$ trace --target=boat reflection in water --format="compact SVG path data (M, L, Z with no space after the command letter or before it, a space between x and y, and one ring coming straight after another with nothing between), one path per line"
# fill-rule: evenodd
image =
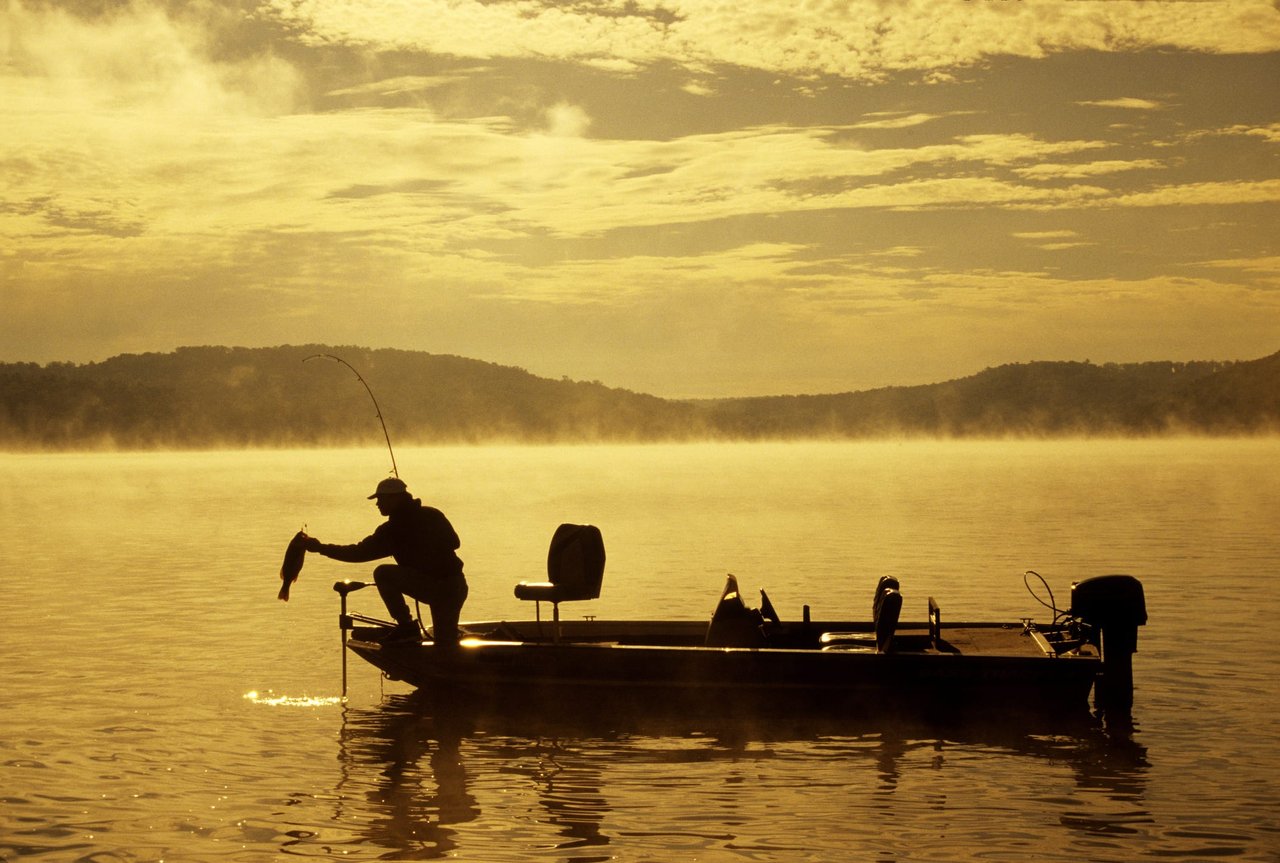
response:
M339 808L334 821L343 821L352 794L363 792L364 804L354 803L350 808L364 813L361 835L353 837L355 844L369 843L394 850L429 849L442 856L458 848L455 826L476 820L481 810L468 788L468 779L461 752L463 732L448 722L440 722L416 709L412 699L391 698L382 706L370 710L345 709L339 753L343 779L335 793Z
M1038 726L975 722L950 727L908 716L885 716L875 721L594 714L590 705L555 712L473 713L442 711L417 692L390 696L378 706L346 709L339 743L343 780L335 792L339 811L333 822L353 824L350 844L385 849L385 859L428 859L446 856L527 859L530 853L552 850L573 861L618 860L619 846L678 854L682 851L750 847L774 853L814 848L804 830L822 829L826 843L846 829L875 835L874 822L888 818L972 819L974 802L1010 795L1039 801L1047 813L1058 811L1059 839L1105 844L1152 821L1144 801L1148 765L1144 748L1127 735L1110 732L1091 721L1050 719Z

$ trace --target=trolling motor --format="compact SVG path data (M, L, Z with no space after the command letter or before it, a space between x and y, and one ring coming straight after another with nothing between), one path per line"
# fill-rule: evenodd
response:
M1137 628L1147 623L1144 592L1140 580L1128 575L1115 574L1095 577L1072 583L1070 615L1084 624L1082 633L1084 640L1098 648L1103 667L1094 688L1095 706L1103 713L1117 719L1129 716L1133 701L1132 654L1137 651Z
M367 587L369 583L358 581L345 580L334 583L333 588L340 596L340 610L339 623L341 639L342 673L342 696L345 701L347 693L347 654L346 645L348 638L348 634L354 627L354 618L348 613L347 598L349 593Z

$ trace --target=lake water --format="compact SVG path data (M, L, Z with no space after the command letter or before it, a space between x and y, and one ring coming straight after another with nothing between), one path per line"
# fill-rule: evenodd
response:
M900 576L910 618L920 619L932 594L949 620L1051 617L1023 587L1024 570L1041 572L1065 607L1071 580L1124 571L1144 581L1150 618L1135 658L1135 732L1128 740L1093 729L1049 734L1005 725L993 704L990 726L957 732L890 720L837 727L762 727L717 716L691 716L662 727L589 721L560 728L528 717L466 724L424 714L407 691L352 657L349 700L342 704L335 579L367 577L369 568L310 557L288 604L275 600L281 553L300 526L328 542L354 542L379 522L368 494L390 466L384 450L119 454L0 455L0 657L0 861L264 861L290 858L500 861L1007 861L1280 860L1280 707L1273 654L1280 611L1280 440L1239 441L862 443L403 449L396 457L412 491L447 512L460 534L472 593L463 618L528 617L533 610L511 595L516 581L543 577L550 533L564 520L600 525L609 553L603 597L564 613L708 619L728 571L752 594L763 586L785 619L811 604L815 616L864 616L877 576ZM354 594L355 610L382 616L376 593Z

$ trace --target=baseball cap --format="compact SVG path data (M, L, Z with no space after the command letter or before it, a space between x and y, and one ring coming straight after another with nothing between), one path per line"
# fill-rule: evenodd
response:
M391 477L381 480L378 484L374 493L366 498L371 500L384 495L402 494L407 493L407 487L405 482L397 477Z

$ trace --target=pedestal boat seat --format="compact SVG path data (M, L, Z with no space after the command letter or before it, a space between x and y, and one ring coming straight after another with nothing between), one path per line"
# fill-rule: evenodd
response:
M892 576L882 576L879 580L874 594L872 610L873 632L825 632L819 639L820 649L884 653L890 652L899 619L903 600L898 579ZM933 617L931 608L931 635Z
M543 601L552 602L555 639L559 641L559 606L561 602L590 600L600 597L606 556L601 532L596 526L565 523L559 526L553 535L548 553L547 566L548 580L544 582L521 582L515 586L515 595L518 599L535 602L536 616L541 621L540 606Z

